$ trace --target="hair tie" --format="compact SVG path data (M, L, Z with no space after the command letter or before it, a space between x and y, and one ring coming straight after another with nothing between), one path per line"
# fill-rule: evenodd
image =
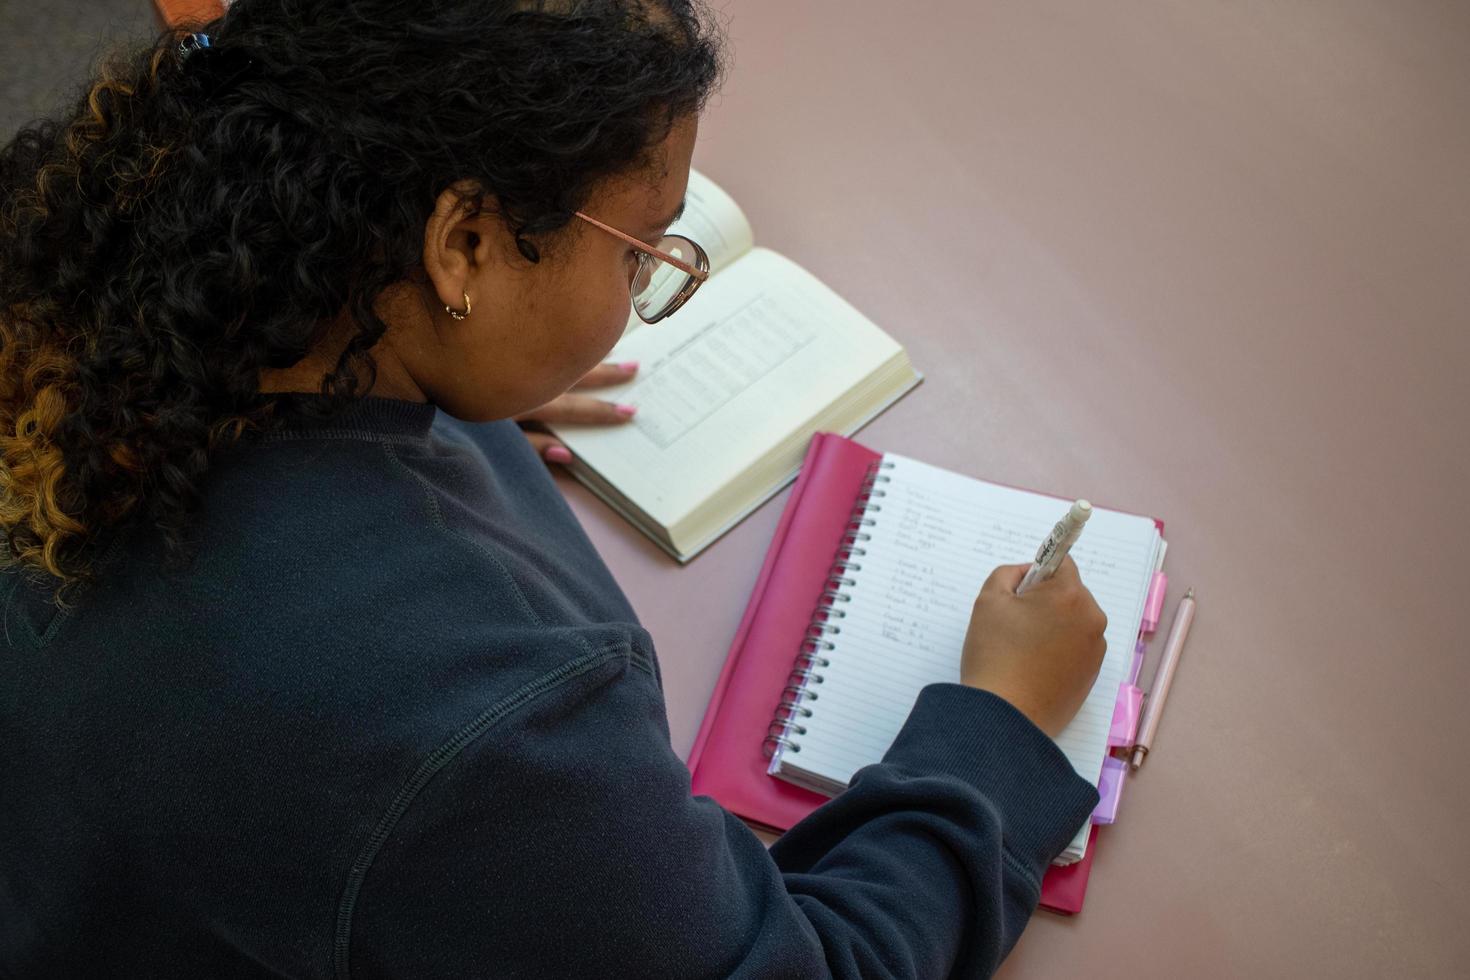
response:
M192 33L185 36L178 46L180 60L186 60L193 51L210 48L211 42L209 35L202 33Z
M180 68L184 70L182 74L211 98L220 94L231 85L259 72L256 63L244 49L228 44L216 45L210 35L202 33L190 33L182 38L177 47Z

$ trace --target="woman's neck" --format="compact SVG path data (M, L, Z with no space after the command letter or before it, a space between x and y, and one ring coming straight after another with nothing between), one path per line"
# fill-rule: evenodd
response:
M350 318L338 317L329 327L320 342L302 360L288 368L260 370L259 390L263 393L293 392L320 393L324 376L335 369L339 357L357 328ZM376 367L376 381L368 394L372 396L421 403L429 401L426 394L408 372L394 350L387 334L370 350Z

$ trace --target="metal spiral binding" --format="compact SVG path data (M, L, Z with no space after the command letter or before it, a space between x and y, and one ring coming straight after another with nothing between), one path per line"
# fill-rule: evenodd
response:
M878 472L895 464L880 459L869 466L837 550L836 556L788 677L788 681L763 742L763 752L768 759L782 746L798 753L802 747L789 736L804 735L808 729L798 720L812 717L813 710L801 702L818 700L818 693L808 690L809 683L822 684L825 677L815 671L832 663L821 653L836 648L826 635L840 633L842 628L829 620L845 618L846 612L835 607L852 599L842 588L856 583L846 573L862 567L851 559L867 554L858 542L870 540L871 534L861 529L876 522L868 513L880 511L883 505L870 502L872 498L886 496L886 491L874 487L879 482L890 482L891 478Z

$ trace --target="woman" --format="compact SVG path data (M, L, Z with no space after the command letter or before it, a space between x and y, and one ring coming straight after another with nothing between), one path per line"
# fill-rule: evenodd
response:
M660 239L683 196L701 107L719 75L720 51L705 14L685 0L538 3L485 0L239 0L199 38L170 38L100 77L69 118L24 129L0 155L0 518L7 534L0 699L0 972L10 976L575 977L981 976L997 967L1035 907L1039 877L1097 799L1050 741L1081 704L1101 658L1101 615L1072 568L1018 599L1019 568L999 568L978 596L960 678L925 690L888 757L770 850L711 799L695 799L668 736L654 646L549 479L540 449L556 448L513 420L616 410L567 388L627 377L602 361L635 307L657 321L698 286L698 268L660 257L683 243Z

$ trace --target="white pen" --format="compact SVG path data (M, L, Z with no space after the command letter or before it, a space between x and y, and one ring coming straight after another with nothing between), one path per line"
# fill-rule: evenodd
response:
M1084 499L1079 499L1074 502L1066 515L1055 526L1039 548L1032 565L1016 589L1016 594L1020 595L1032 586L1052 576L1081 532L1092 511L1090 503Z

